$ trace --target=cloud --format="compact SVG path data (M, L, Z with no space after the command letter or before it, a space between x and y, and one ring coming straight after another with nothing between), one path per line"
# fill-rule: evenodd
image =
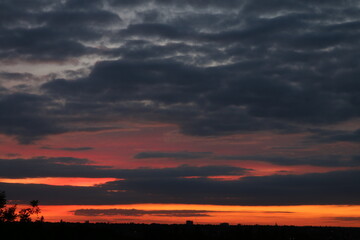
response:
M12 94L0 96L0 133L15 137L21 144L28 144L49 134L58 134L66 132L64 128L58 124L57 120L47 115L48 111L45 109L52 105L47 103L49 99L45 97L31 94L16 93L18 94Z
M32 80L34 77L34 75L30 73L24 73L10 72L6 72L2 71L1 73L0 71L0 79L10 80L14 81L19 80Z
M42 148L41 146L41 149L52 150L70 151L87 151L95 149L92 147L71 147L55 148L47 146L43 146Z
M94 163L86 159L67 157L58 157L54 158L36 157L38 158L24 159L20 158L14 159L0 159L0 177L7 178L24 178L47 177L70 177L107 178L144 179L150 179L154 178L159 179L178 178L195 176L202 177L216 176L233 175L237 175L241 176L251 170L243 168L228 166L207 166L197 167L186 165L170 168L149 168L127 169L116 169L109 166L95 165L90 165Z
M97 40L101 38L108 26L121 22L121 18L116 14L102 9L100 4L86 4L88 7L76 8L74 1L56 2L34 1L30 4L20 1L6 1L0 3L3 19L0 29L1 34L0 41L0 60L7 61L21 60L22 61L65 61L72 58L97 53L97 49L86 45L84 42Z
M220 181L204 178L176 178L172 177L160 178L130 178L126 180L112 182L92 187L55 186L32 184L18 184L0 183L0 189L5 190L9 199L26 200L36 198L41 200L43 204L83 204L87 205L100 204L122 204L145 203L170 203L193 204L240 205L249 205L253 206L262 205L344 205L354 205L359 204L359 171L353 170L351 171L339 171L324 173L317 173L298 175L279 175L244 177L239 180Z
M312 166L333 167L356 167L360 165L359 157L356 155L352 156L330 155L320 155L301 157L292 156L260 155L219 155L212 152L190 152L186 151L178 152L166 152L150 151L148 152L140 152L134 155L134 159L163 158L170 159L174 161L181 161L193 159L204 159L216 162L216 161L229 160L236 162L247 161L256 161L272 163L272 164L284 166L291 166L308 165Z
M117 215L124 216L143 216L145 215L171 217L205 217L210 215L208 214L213 212L214 211L198 210L150 210L128 209L78 209L73 211L74 215L81 216L119 216Z
M106 110L105 115L110 113L115 116L121 112L121 117L134 116L140 119L173 123L180 125L182 132L186 134L203 136L214 135L222 135L240 132L247 132L274 129L281 131L294 131L296 128L286 123L273 119L266 120L261 118L253 117L243 108L230 105L220 106L217 102L207 107L201 105L206 104L206 93L210 93L221 84L220 80L222 75L227 76L218 68L199 68L168 61L128 61L121 60L102 62L97 64L88 78L71 81L59 79L44 84L41 88L56 96L73 96L77 96L80 90L82 99L77 99L77 111L92 111L86 107L87 102L81 105L83 100L96 97L99 104L103 104ZM112 108L106 107L111 102ZM70 101L68 107L72 106Z
M360 217L335 217L331 219L334 219L332 220L343 221L351 221L360 222Z
M238 6L239 2L241 5L242 1L243 0L229 0L225 2L221 3L215 0L204 1L202 0L152 0L148 1L142 0L124 0L120 1L112 0L108 0L109 3L119 7L132 7L142 5L147 5L145 4L151 3L155 5L172 6L176 6L184 8L185 7L192 7L196 8L201 7L205 7L228 8Z
M239 180L231 181L216 181L209 179L170 179L166 181L149 180L147 181L129 180L118 184L121 188L129 191L133 191L160 197L165 201L166 196L170 196L167 203L186 203L211 204L263 205L287 205L310 204L348 204L356 204L357 189L358 171L340 171L318 174L290 175L278 175L259 177L244 177ZM106 184L116 189L116 182Z
M264 0L231 0L227 1L209 0L150 0L80 0L46 1L1 0L0 5L0 62L6 67L0 74L0 133L15 138L20 144L30 144L51 135L72 132L114 130L120 127L115 124L124 121L175 124L182 134L201 137L230 135L266 131L273 133L312 135L304 140L309 144L340 143L359 143L359 130L344 131L342 124L350 120L356 124L360 115L359 49L360 25L360 9L356 1L278 0L270 4ZM250 169L228 166L205 166L197 167L186 165L169 168L116 169L109 166L96 165L87 159L38 157L27 159L14 155L8 155L14 159L0 159L0 176L6 178L45 177L111 177L123 180L92 187L79 187L0 183L0 188L6 190L10 198L25 200L38 198L48 204L190 203L244 205L339 204L359 204L359 172L355 170L313 174L248 177ZM305 157L249 155L220 155L209 152L191 152L145 151L134 155L135 159L159 158L176 161L181 160L242 161L261 161L283 166L359 167L358 155L326 155ZM71 146L55 148L44 148L62 151L86 151L92 148ZM240 180L217 181L210 176L242 176ZM42 71L52 72L45 77L40 75ZM39 87L45 78L50 79Z
M147 38L152 37L166 38L173 39L177 39L186 37L187 33L186 32L182 32L177 28L174 26L169 25L165 24L155 23L143 23L141 24L136 24L130 25L125 29L120 31L120 36L142 36Z
M46 95L50 104L62 100L67 104L56 106L57 113L61 113L64 119L81 122L86 115L86 122L97 123L109 120L133 120L170 123L178 125L182 133L193 136L215 136L264 131L272 131L283 133L308 132L310 126L320 128L350 120L356 120L360 114L358 107L360 86L357 80L359 74L358 65L359 7L350 0L337 4L333 1L277 1L270 6L262 1L169 1L128 1L94 0L86 2L82 0L71 0L54 3L35 1L30 4L23 1L2 1L0 9L6 16L0 28L0 59L6 62L27 60L53 62L68 61L74 58L88 63L90 54L97 64L90 64L91 74L74 79L56 78L42 85L39 95ZM14 135L20 139L29 138L24 130L13 134L2 131L8 135ZM33 137L37 139L58 131L49 129ZM338 136L339 141L356 141L356 136ZM159 6L167 10L159 12ZM72 125L66 120L63 125ZM18 74L17 78L27 78ZM47 122L47 113L43 121Z
M61 103L54 101L51 97L37 94L20 92L11 94L9 90L5 89L2 95L0 86L0 134L4 134L13 137L21 144L31 144L49 135L62 134L62 133L79 131L90 132L114 129L118 129L120 127L90 126L84 124L81 128L70 125L74 121L78 121L78 117L76 115L72 117L61 110ZM22 74L11 73L11 76L16 78ZM10 74L4 74L7 76Z
M38 29L21 29L16 31L14 30L3 30L0 40L3 43L0 49L0 59L8 61L23 58L23 60L34 61L63 61L69 58L95 53L96 50L68 38L60 38L57 34L59 33L53 30L55 29L43 27Z
M256 155L228 155L223 156L219 155L220 156L214 156L214 159L219 160L225 160L244 161L248 160L255 161L267 162L278 165L287 166L309 165L311 166L334 167L356 167L360 165L359 157L355 155L353 156L329 155L324 155L301 157L274 156Z
M9 153L5 154L5 156L10 157L17 157L21 156L21 154L15 153Z
M334 131L314 129L310 131L314 134L307 139L310 141L316 141L322 143L346 142L351 142L355 143L360 142L360 129L359 129L352 131L340 131L342 130Z
M184 159L192 159L203 158L209 156L213 153L209 152L190 152L184 151L182 152L142 152L138 153L133 157L136 159L156 158L165 158Z
M0 176L4 178L11 178L44 177L87 177L102 177L96 174L96 167L89 165L85 165L93 162L86 159L67 157L48 158L42 157L36 157L38 158L26 159L19 158L13 159L1 159L0 162L1 168L0 172Z
M94 95L98 97L103 101L114 100L144 100L144 96L153 95L149 100L153 98L161 102L177 103L188 102L197 92L215 87L219 84L219 80L215 78L216 70L214 72L209 69L202 69L174 62L162 60L154 61L133 61L120 60L116 61L109 61L97 62L88 78L80 79L77 81L69 81L62 79L57 79L43 85L43 89L55 94L60 94L64 96L75 93L82 89L84 96ZM179 87L189 92L180 96L170 97ZM155 94L154 92L157 88L164 91ZM122 92L121 96L115 95Z
M287 132L292 131L307 131L298 126L302 124L312 124L318 126L322 126L347 120L357 117L359 113L356 107L356 94L344 88L334 88L324 80L329 77L336 78L332 81L337 84L343 81L341 75L326 75L318 76L313 72L309 70L308 58L323 62L330 72L331 63L326 63L327 54L320 53L316 56L311 56L301 59L289 59L295 49L269 55L270 60L260 60L261 52L256 56L245 57L250 53L245 49L247 45L234 47L228 50L228 58L240 53L246 59L242 62L214 67L204 67L197 64L189 66L193 58L187 57L188 51L182 59L172 58L167 44L163 47L155 47L153 43L145 40L145 43L137 42L139 46L132 51L128 49L119 51L129 57L140 56L156 56L163 58L161 49L169 56L165 59L128 60L106 61L96 64L88 78L69 81L62 79L58 79L43 85L43 89L57 96L74 96L81 91L83 99L75 99L81 102L94 96L106 106L115 102L122 107L122 112L143 119L154 120L173 123L177 123L184 134L205 136L210 135L221 135L247 131L278 130ZM157 32L165 26L156 25L150 34L165 35ZM223 33L218 34L238 42L238 37ZM173 51L184 51L184 45L173 46ZM133 100L138 103L138 109L128 103ZM144 26L136 26L136 33L141 32ZM311 84L308 79L312 79L319 84ZM304 75L306 80L299 79L299 75ZM144 30L143 35L149 37L149 33ZM220 40L216 40L219 48L222 44ZM261 36L255 36L261 41L265 41ZM116 113L118 108L107 111ZM270 44L275 38L263 43ZM206 40L202 46L207 49L207 44ZM352 87L357 84L349 80ZM352 97L344 97L345 92ZM146 105L142 101L152 103ZM334 52L335 55L342 54ZM286 30L291 31L292 27Z
M37 104L36 110L17 114L17 124L3 123L2 133L13 136L23 143L31 143L48 135L77 130L71 126L71 121L101 123L99 116L103 116L103 121L135 119L169 123L178 125L182 133L194 136L213 136L264 131L274 131L283 133L308 132L308 124L320 127L358 118L359 90L357 64L357 42L359 31L358 8L351 2L342 2L340 7L332 1L325 3L318 1L278 1L271 6L263 5L263 1L229 1L222 3L215 1L128 1L83 1L77 0L58 3L11 1L2 1L4 21L1 29L2 53L5 60L9 58L60 60L92 54L101 59L93 66L90 74L76 79L54 79L43 85L44 92L47 104ZM262 160L282 165L310 164L315 165L342 165L338 160L319 161L312 159L288 159L277 157ZM357 142L357 132L340 132L329 135L317 137L318 142L352 141ZM27 74L2 72L1 77L9 79L27 79L34 76ZM135 12L133 17L123 14L121 8ZM61 116L47 110L50 104ZM59 100L64 101L64 105L51 105ZM159 5L168 10L163 12L156 10ZM352 160L343 164L356 164ZM12 106L17 107L16 103L8 102ZM238 9L233 12L225 8ZM186 158L180 155L176 158ZM32 95L40 98L44 96Z

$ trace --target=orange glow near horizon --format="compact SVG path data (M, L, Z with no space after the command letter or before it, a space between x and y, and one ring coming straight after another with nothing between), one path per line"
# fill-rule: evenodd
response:
M302 146L292 149L286 146L299 146L298 139L306 137L306 134L279 135L265 132L212 138L206 138L182 135L177 127L169 125L161 126L129 125L133 128L97 132L81 133L74 132L50 136L33 144L19 146L14 139L2 135L0 150L3 159L29 159L39 156L44 156L48 158L63 157L71 157L91 160L96 165L113 167L114 169L159 168L171 168L186 164L193 166L225 165L250 169L246 176L263 176L285 174L296 175L310 173L319 173L349 169L351 168L329 167L302 165L284 166L261 161L201 158L193 159L159 158L140 159L135 157L139 152L212 152L214 156L248 156L260 154L266 156L286 156L309 157L324 154L359 155L360 151L358 145L349 143L329 144L324 144L313 146ZM360 206L311 206L225 206L203 205L167 204L100 205L60 205L56 206L44 205L39 204L46 221L53 222L63 221L76 222L83 222L87 220L91 222L103 222L120 223L124 222L147 223L183 223L187 220L192 220L198 224L217 224L223 222L234 224L292 225L337 226L360 227ZM76 209L115 209L125 209L152 210L200 210L209 211L206 216L189 217L159 216L148 214L140 216L78 216L73 214ZM1 178L0 182L12 183L82 186L92 186L120 179L110 178L61 178L48 177L44 178L9 179ZM243 176L214 176L210 179L221 181L228 180L235 180ZM66 147L78 148L83 147L92 147L89 151L64 151ZM50 146L50 149L42 146Z
M113 178L75 178L53 177L46 177L44 178L24 178L18 179L0 178L0 182L7 183L33 184L41 184L57 186L70 186L89 187L94 186L99 184L103 184L109 182L118 180L122 180L121 179Z
M57 222L61 220L71 222L83 222L88 220L92 222L126 223L130 222L139 223L150 223L181 224L188 220L192 220L196 224L218 224L224 222L234 225L238 224L251 225L255 224L266 225L272 225L276 224L280 225L315 226L331 226L360 227L360 222L358 218L360 211L360 205L312 205L290 206L234 206L212 205L174 204L133 204L131 205L82 205L40 206L46 221L53 222ZM146 211L163 210L171 211L172 210L197 210L206 211L207 216L182 217L174 216L161 216L153 214L146 214L139 216L124 216L120 215L108 216L104 215L100 216L82 216L74 215L74 211L78 209L134 209Z

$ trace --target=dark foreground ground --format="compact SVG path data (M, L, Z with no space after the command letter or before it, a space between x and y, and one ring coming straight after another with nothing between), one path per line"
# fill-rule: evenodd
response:
M205 239L210 240L214 239L261 240L324 240L360 240L360 228L321 227L305 227L283 226L261 226L257 225L253 226L242 225L234 226L206 225L182 225L144 224L107 224L97 223L93 224L81 223L4 223L0 223L0 227L1 239L39 239L58 240L56 239L70 240L74 239L83 240L97 239L102 240L112 239L133 240L151 239L158 240L174 240Z

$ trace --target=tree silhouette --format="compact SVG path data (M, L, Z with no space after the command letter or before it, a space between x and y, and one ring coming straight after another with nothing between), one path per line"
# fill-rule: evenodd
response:
M18 214L16 214L16 210L17 206L15 205L11 207L5 207L2 214L3 222L14 222L18 216Z
M31 216L35 214L36 214L37 218L36 222L43 222L44 220L43 216L40 217L38 216L41 211L38 205L39 205L39 201L38 200L34 200L30 201L30 207L28 208L24 208L19 210L18 213L16 212L17 208L17 205L12 205L14 206L8 207L6 206L7 202L5 192L1 191L3 192L0 192L0 222L15 222L18 218L20 222L32 222Z
M25 208L27 209L22 209L20 210L18 215L19 217L19 221L22 222L31 222L31 208Z
M0 191L0 209L4 208L6 204L6 200L5 193L3 190L1 193Z

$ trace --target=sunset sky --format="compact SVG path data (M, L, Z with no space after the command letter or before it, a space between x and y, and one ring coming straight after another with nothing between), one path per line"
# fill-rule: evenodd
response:
M106 0L0 0L0 191L5 191L10 204L25 204L37 198L46 221L70 221L158 223L183 223L188 219L200 224L210 223L345 226L360 226L360 2L354 0Z

